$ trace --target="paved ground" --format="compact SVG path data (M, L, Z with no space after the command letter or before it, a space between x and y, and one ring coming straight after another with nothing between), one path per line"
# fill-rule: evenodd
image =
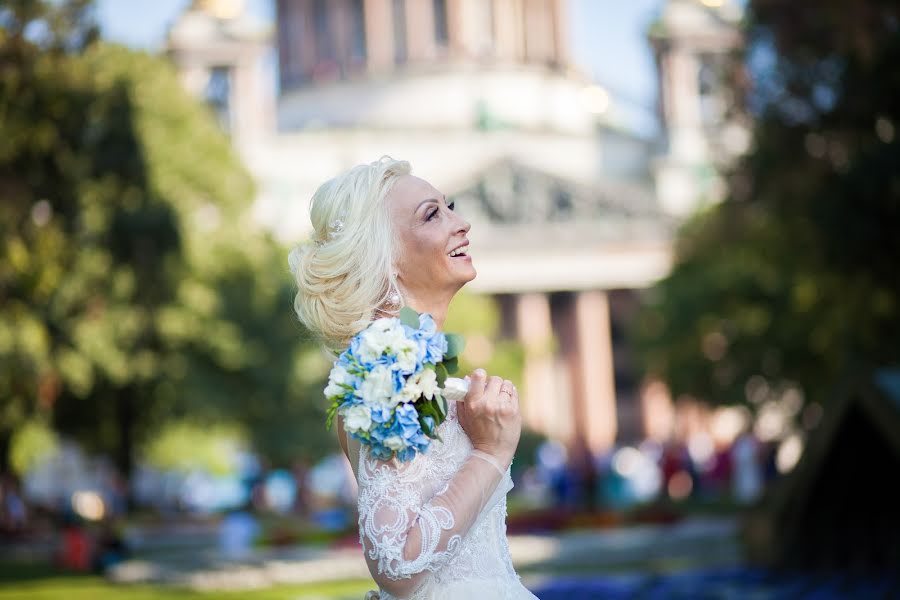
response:
M677 569L688 565L721 566L736 565L739 561L739 553L735 538L737 523L731 519L696 519L670 525L647 525L609 530L578 531L555 535L510 536L509 541L513 561L525 584L534 589L562 574L625 573L636 571ZM171 584L202 590L231 589L253 589L276 585L368 578L369 574L359 548L333 549L300 546L288 548L258 550L241 560L223 560L212 544L185 543L186 537L179 533L183 548L169 544L165 549L145 552L146 558L130 560L117 566L109 575L114 581ZM165 539L156 539L155 543L164 543ZM207 535L199 535L200 543Z

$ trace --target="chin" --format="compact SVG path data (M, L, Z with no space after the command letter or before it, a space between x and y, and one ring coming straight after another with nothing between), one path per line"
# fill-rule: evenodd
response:
M465 273L461 273L460 277L461 285L467 283L475 279L477 275L477 271L474 266L470 262L468 270L467 268Z

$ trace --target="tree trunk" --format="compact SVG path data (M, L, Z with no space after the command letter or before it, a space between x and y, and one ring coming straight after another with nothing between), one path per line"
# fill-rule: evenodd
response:
M13 430L6 428L2 428L0 431L0 474L11 473L12 471L12 467L10 459L11 441Z
M129 511L133 509L132 480L134 465L134 448L135 406L137 391L136 386L127 386L116 393L118 444L116 450L115 463L119 473L125 482L124 490L126 506Z

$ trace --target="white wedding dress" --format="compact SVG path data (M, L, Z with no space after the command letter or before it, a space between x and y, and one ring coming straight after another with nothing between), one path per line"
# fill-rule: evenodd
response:
M512 564L506 537L506 495L513 487L509 466L501 465L490 455L474 449L456 417L456 402L449 402L448 418L436 430L442 440L433 440L428 450L406 463L394 459L385 461L371 457L368 447L348 437L349 458L358 483L359 537L370 573L379 587L378 592L369 592L366 597L390 600L537 600L536 596L523 586Z

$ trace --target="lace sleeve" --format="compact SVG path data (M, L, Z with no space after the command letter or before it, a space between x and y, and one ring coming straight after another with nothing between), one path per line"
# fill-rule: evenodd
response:
M455 555L466 533L478 522L479 518L509 490L507 475L507 465L501 465L490 455L474 449L449 481L438 489L427 471L428 456L419 455L408 463L393 460L385 461L371 458L364 447L357 475L359 486L358 506L360 540L370 572L379 587L398 597L407 597L422 583L428 571L437 571Z

